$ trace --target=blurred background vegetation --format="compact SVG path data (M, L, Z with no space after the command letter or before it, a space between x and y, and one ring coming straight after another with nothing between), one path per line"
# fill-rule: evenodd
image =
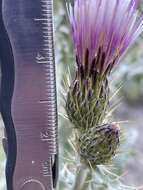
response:
M124 141L121 146L121 151L115 160L115 172L121 176L121 181L127 185L139 186L143 185L143 140L142 136L143 132L143 34L136 42L132 48L128 52L126 56L116 68L113 73L110 79L111 83L111 93L121 86L119 93L114 98L111 104L118 104L118 106L114 112L114 121L125 121L120 124L124 132ZM61 88L61 82L65 72L67 72L68 66L72 73L74 66L74 56L72 42L70 36L70 29L67 16L66 9L66 5L64 0L59 0L54 2L55 18L55 45L56 57L57 77L58 99L59 121L60 159L60 165L59 190L69 190L74 182L74 177L75 169L71 166L74 165L73 151L69 142L70 135L72 131L72 127L70 123L60 115L64 112L62 99L60 94ZM5 156L2 148L2 144L0 144L0 190L5 190L4 168L5 164ZM104 185L98 189L102 190L110 189L118 189L118 184L114 183L112 188L107 188L109 182L107 178L103 183L101 179L97 179ZM3 123L0 119L0 140L3 135ZM139 11L143 13L143 1L140 1Z

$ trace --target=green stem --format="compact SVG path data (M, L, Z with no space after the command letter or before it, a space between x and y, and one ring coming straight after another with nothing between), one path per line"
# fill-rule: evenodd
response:
M90 169L87 173L87 177L86 178L85 183L83 183L83 185L81 189L82 190L88 190L88 188L90 184L90 183L92 180L92 171Z
M90 183L90 181L92 178L92 174L91 170L87 169L87 167L83 165L80 165L77 169L76 177L75 182L73 189L74 190L88 190L88 187Z

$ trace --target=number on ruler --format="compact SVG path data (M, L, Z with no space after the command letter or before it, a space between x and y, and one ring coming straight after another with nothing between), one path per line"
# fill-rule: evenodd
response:
M42 163L42 169L43 175L44 177L51 176L51 167L50 169L51 166L49 162L48 161L44 161L46 162Z
M38 53L36 57L36 62L40 64L45 63L47 63L47 58L39 53Z
M49 134L46 130L46 132L41 132L40 137L42 141L49 141L50 139L49 138Z

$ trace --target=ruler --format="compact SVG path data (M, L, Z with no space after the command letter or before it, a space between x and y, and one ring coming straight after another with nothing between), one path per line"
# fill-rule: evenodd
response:
M54 49L53 30L53 4L52 0L2 0L2 10L1 21L3 29L2 43L1 47L3 51L2 56L2 82L1 99L2 115L5 125L8 141L8 150L6 172L7 186L7 190L52 190L56 187L57 173L57 157L58 152L57 133L57 111L56 90L55 67Z

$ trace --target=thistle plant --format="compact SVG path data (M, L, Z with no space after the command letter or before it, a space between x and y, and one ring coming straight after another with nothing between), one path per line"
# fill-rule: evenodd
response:
M68 117L75 129L75 140L76 148L80 158L81 163L88 168L96 169L97 165L108 164L115 155L120 143L120 127L112 123L108 123L106 116L109 110L110 104L110 98L109 77L114 67L119 63L121 59L143 30L143 18L138 18L137 5L138 0L75 0L73 4L68 3L68 11L71 28L76 60L76 66L74 78L72 80L67 93L66 102L66 110Z

